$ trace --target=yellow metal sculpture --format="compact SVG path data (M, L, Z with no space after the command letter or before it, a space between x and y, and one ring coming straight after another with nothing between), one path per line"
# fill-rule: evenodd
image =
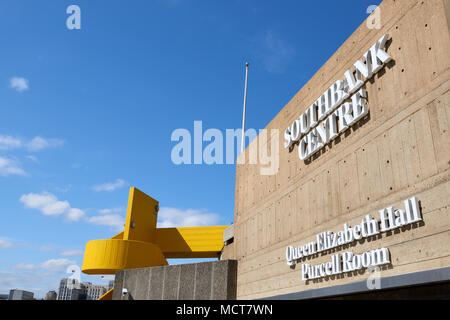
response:
M114 274L118 270L168 265L166 258L211 258L218 257L223 247L223 231L227 226L169 228L156 228L159 203L155 200L136 188L130 188L126 219L124 231L108 239L89 241L86 245L82 269L85 274ZM112 291L110 291L99 299L111 299Z

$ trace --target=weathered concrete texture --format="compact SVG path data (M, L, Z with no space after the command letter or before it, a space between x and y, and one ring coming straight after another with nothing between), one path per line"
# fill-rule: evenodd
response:
M117 285L120 284L120 290L117 286L117 289L115 289L114 288L112 300L121 300L122 296L123 280L124 276L124 272L116 272L115 278L115 282L114 287L116 288Z
M164 285L163 286L164 278L164 267L153 267L155 268L151 268L150 274L149 279L150 277L150 284L148 289L148 293L147 297L136 297L138 296L134 297L139 300L147 299L152 300L162 300L163 295L163 291ZM129 271L124 273L133 272L132 270L131 270L127 270ZM144 283L146 279L141 279Z
M234 226L233 224L231 225L223 231L223 242L226 243L230 242L234 237Z
M286 263L285 252L287 246L303 245L317 240L317 233L342 230L343 224L356 225L369 213L378 219L378 210L389 207L401 207L404 200L414 196L421 202L423 223L410 229L381 235L377 240L356 242L349 249L356 254L384 247L389 249L392 264L380 271L380 278L396 276L450 266L450 248L448 241L450 221L450 73L449 0L384 0L380 5L381 29L369 28L366 21L355 31L266 127L267 131L278 129L279 134L272 133L275 145L264 134L253 140L238 160L246 163L236 167L234 242L223 250L222 257L239 260L237 299L258 299L349 284L367 279L369 272L345 273L339 277L314 281L302 281L302 267L291 269ZM394 60L365 84L369 113L367 118L341 134L335 141L326 145L308 161L300 160L297 145L292 150L284 149L284 131L325 92L349 70L357 60L363 61L363 54L386 33L390 38L386 51ZM278 157L279 170L273 175L264 174L266 163L251 164L251 153L267 144L267 155L274 150ZM327 253L306 260L309 265L317 265L331 261L331 255ZM341 253L348 249L341 246L334 252Z
M179 282L178 300L194 300L195 276L196 264L184 264L186 265L181 265L181 273L180 278L184 280Z
M125 270L116 271L113 300L212 300L236 300L237 269L237 260L223 260L221 261L206 262L191 264ZM123 294L124 287L128 293Z

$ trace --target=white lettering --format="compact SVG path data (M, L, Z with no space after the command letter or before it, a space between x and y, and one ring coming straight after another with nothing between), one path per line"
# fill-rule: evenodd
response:
M368 114L369 108L365 101L367 98L367 92L362 88L367 80L382 69L392 58L386 53L385 48L389 35L385 34L363 55L364 61L357 60L354 64L354 70L347 70L344 74L344 80L338 80L334 83L296 120L285 130L284 137L285 141L284 145L286 149L292 146L293 142L300 141L299 148L299 159L306 160L327 144L362 118ZM352 102L345 101L351 96ZM320 126L319 121L323 122Z

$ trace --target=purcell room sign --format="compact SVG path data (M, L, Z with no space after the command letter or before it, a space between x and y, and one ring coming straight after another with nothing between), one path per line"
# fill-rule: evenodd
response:
M369 110L365 100L367 96L366 90L362 88L364 84L382 69L382 68L393 59L384 51L389 35L385 34L363 55L364 62L359 60L354 63L355 70L347 70L344 75L344 80L337 81L285 130L284 136L285 140L284 147L289 149L294 143L299 141L299 147L298 152L300 160L306 160L325 146L358 121L368 114Z

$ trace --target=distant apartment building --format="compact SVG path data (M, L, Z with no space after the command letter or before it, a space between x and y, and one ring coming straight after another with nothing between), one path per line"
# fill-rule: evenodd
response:
M85 286L87 290L86 300L99 300L97 299L108 291L108 287L104 285L97 285L89 283L83 283Z
M58 290L57 299L58 300L84 300L83 297L83 290L80 282L75 279L65 278L60 281L60 285Z
M34 296L34 293L28 291L16 289L11 289L9 295L9 299L7 300L33 300Z
M0 294L0 300L8 300L9 298L9 294Z
M113 289L115 280L110 280L108 284L108 291L112 289Z
M51 291L47 292L47 293L45 297L45 300L56 300L57 298L57 293L54 291Z
M60 281L60 285L58 291L57 300L97 300L101 296L108 291L108 286L103 285L99 285L93 284L89 282L83 282L81 283L74 279L65 278Z

